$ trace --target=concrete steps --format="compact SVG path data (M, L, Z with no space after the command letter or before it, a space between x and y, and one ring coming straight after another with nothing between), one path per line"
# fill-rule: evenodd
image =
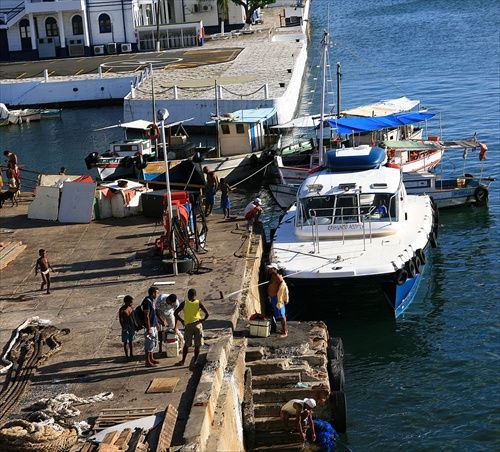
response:
M253 451L282 450L301 450L303 445L299 434L286 430L280 418L281 407L291 399L314 398L318 404L316 412L326 408L330 395L330 385L328 375L328 358L325 352L328 342L327 334L324 329L318 328L316 324L300 323L295 329L293 324L289 326L294 340L288 342L270 337L265 340L255 340L255 346L250 338L245 359L247 368L251 373L251 394L253 409L252 430L252 439L249 450ZM290 424L293 425L294 419L290 418Z

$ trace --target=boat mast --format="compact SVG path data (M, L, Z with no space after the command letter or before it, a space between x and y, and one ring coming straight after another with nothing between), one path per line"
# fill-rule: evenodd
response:
M321 103L320 118L319 141L318 149L319 153L319 163L321 167L324 163L324 154L325 152L323 135L324 133L324 118L325 116L324 111L326 84L326 69L327 57L328 37L328 33L325 29L322 41L323 48L322 61L322 84Z
M337 118L340 118L341 104L341 91L340 87L341 79L341 66L340 62L337 62Z
M215 79L215 93L216 121L216 155L218 159L221 156L220 151L220 139L219 141L220 134L219 130L220 124L219 112L219 108L218 89L217 82Z

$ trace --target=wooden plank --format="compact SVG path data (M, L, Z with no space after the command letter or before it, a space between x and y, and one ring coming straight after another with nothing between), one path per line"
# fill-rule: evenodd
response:
M120 435L114 444L124 450L126 450L129 442L132 436L132 429L128 428L127 428L120 433Z
M97 452L121 452L119 447L116 446L112 444L102 443L98 446Z
M166 409L164 419L162 424L157 446L157 451L166 451L170 447L177 418L178 414L177 409L173 406L169 404Z
M174 391L176 386L179 381L179 378L154 378L151 383L146 392L147 393L169 393Z
M115 431L112 432L108 433L104 438L101 443L112 444L116 443L115 442L118 438L121 432Z
M13 246L15 247L7 251L7 249L4 254L2 251L2 257L0 257L0 270L4 269L7 265L11 262L19 255L23 252L27 245L23 245L21 241L17 244Z
M132 434L132 436L129 442L127 452L134 452L144 444L146 433L143 429L137 428L136 428Z
M156 411L156 407L146 407L141 409L105 409L101 411L94 425L93 429L94 433L98 432L114 425L134 420L149 416L154 415Z

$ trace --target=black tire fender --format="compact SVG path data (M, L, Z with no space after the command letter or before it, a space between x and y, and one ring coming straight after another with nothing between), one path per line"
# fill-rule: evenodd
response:
M91 164L93 164L97 163L99 156L100 155L96 152L92 152L84 159L88 170L92 169L91 168Z
M437 238L435 233L434 230L430 232L429 237L429 241L433 249L437 247Z
M394 281L398 286L402 285L407 281L408 277L408 272L403 268L396 270L394 277Z
M329 355L330 359L338 360L339 361L343 361L344 357L344 349L342 339L339 337L332 337L329 341Z
M426 263L426 257L425 253L423 249L417 249L416 253L414 254L419 258L422 265L425 265Z
M412 261L414 265L416 272L417 273L421 273L422 269L422 264L420 258L416 255L412 257Z
M335 360L330 360L329 364L329 377L330 381L331 391L343 391L345 383L345 378L343 366L341 361Z
M131 168L134 164L134 160L132 157L128 156L127 156L123 158L122 163L126 168Z
M411 259L405 263L405 268L408 274L409 279L410 278L414 278L417 274L416 268L414 263L412 259Z
M345 433L347 429L346 427L347 421L347 405L345 393L341 391L335 391L330 394L330 399L332 414L332 424L335 429L338 433Z
M146 162L140 154L139 156L135 157L135 167L139 170L145 169L147 165L147 160Z
M474 193L474 197L477 202L482 203L486 202L488 200L489 196L488 190L484 187L477 187Z
M254 154L252 154L250 158L250 164L253 169L259 165L259 161L258 157Z

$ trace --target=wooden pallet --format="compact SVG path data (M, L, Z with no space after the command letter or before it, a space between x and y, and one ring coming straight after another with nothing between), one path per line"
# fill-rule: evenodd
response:
M6 244L1 244L5 246L0 246L0 271L4 268L19 255L23 252L26 247L22 242L11 242Z
M114 425L138 419L144 417L150 416L155 414L157 410L156 407L145 407L147 408L135 409L128 409L124 408L112 409L105 409L101 411L94 425L94 433L96 433Z

